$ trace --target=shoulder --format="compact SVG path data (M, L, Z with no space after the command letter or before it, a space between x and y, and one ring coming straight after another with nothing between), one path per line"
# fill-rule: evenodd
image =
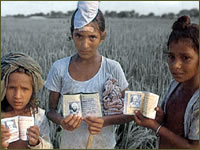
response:
M103 55L104 62L109 65L114 65L112 66L120 65L119 62L116 61L105 57Z
M43 118L41 117L45 116L45 110L39 107L38 108L38 112L35 114L36 118Z
M53 63L53 67L60 68L64 66L69 62L70 58L71 57L67 57L60 59L56 61Z
M116 61L105 57L103 57L103 61L104 67L107 67L107 69L113 69L111 70L116 69L120 69L121 68L121 64L120 66L119 62Z
M54 62L51 68L50 73L51 74L57 74L62 75L66 70L68 66L70 59L70 57L67 57L60 59Z
M40 126L41 125L43 121L47 119L46 117L45 110L41 108L38 107L38 111L35 115L35 120L36 124Z

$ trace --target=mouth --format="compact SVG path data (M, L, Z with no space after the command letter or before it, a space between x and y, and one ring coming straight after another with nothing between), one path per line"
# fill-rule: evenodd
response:
M182 76L184 74L182 73L172 73L173 76L178 77Z
M20 102L15 102L14 105L16 106L20 106L24 103Z
M91 52L89 51L83 51L85 50L79 52L82 54L89 54Z

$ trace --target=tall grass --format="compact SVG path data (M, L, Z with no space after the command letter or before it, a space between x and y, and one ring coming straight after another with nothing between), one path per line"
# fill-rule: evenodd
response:
M107 37L100 47L99 50L102 55L115 60L120 63L124 71L129 84L129 90L143 90L152 92L160 95L160 99L159 103L161 103L164 93L171 79L168 69L166 58L163 51L167 51L166 45L171 25L174 20L148 19L115 19L107 18L106 21ZM48 73L53 63L59 59L76 53L73 43L69 38L70 36L70 18L66 19L33 20L29 19L2 18L1 25L1 54L4 55L10 52L18 51L26 53L34 58L41 65L43 72L43 78L46 79ZM131 149L139 148L146 149L151 149L156 148L157 144L156 143L157 138L154 134L154 132L149 129L137 126L134 121L123 125L116 126L116 135L117 143L116 148ZM51 138L55 148L58 148L59 143L60 127L50 122L51 130ZM48 91L44 88L42 88L38 96L40 101L40 106L48 111Z

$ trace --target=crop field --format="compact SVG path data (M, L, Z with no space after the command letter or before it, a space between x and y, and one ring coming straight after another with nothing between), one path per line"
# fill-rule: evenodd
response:
M164 93L166 90L168 85L172 78L168 70L167 59L166 51L167 53L167 47L166 45L169 34L171 30L171 26L174 20L158 19L152 19L148 18L144 19L130 19L106 18L106 22L107 36L105 40L102 44L99 49L100 54L117 61L120 63L124 71L129 84L129 90L143 90L155 93L160 95L159 105L161 103ZM1 56L2 56L10 52L18 51L23 52L31 56L40 64L43 71L43 77L46 78L52 64L59 59L76 53L72 40L70 40L70 18L64 19L26 19L2 18L1 23ZM157 147L157 138L152 130L137 126L134 121L126 124L116 126L117 149L152 149ZM60 128L51 122L50 121L51 131L51 138L55 148L58 148ZM40 102L40 106L48 111L48 90L42 88L38 96ZM198 24L198 19L194 21Z

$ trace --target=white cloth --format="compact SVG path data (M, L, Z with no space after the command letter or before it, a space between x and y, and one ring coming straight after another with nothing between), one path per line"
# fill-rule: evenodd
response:
M128 87L128 83L126 79L123 71L119 63L113 60L111 60L102 56L101 66L97 74L87 81L77 81L72 78L69 73L68 69L71 57L64 58L59 60L54 63L48 75L45 85L49 90L54 91L61 93L61 106L62 104L62 95L66 93L77 93L82 92L84 93L99 92L101 103L102 105L102 100L104 85L107 80L114 77L117 81L122 91ZM74 131L70 131L64 130L62 134L60 149L85 149L87 142L89 134L88 128L86 123L82 121L80 128ZM114 130L114 126L109 126L103 128L100 134L94 136L91 149L113 149L116 143Z
M187 105L184 116L184 134L185 138L187 138L191 140L199 140L199 90L198 88L191 98ZM179 83L174 80L173 80L170 85L165 95L163 100L164 106L164 112L166 112L167 102L170 96L176 88L180 83Z
M98 12L99 5L99 1L78 1L78 10L75 15L74 22L74 29L79 29L90 23L96 16Z

